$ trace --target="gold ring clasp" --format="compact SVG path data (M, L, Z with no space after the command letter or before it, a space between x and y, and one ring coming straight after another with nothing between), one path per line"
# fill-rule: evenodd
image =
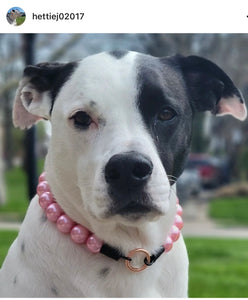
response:
M150 254L145 249L139 248L137 248L132 250L128 253L127 257L130 258L136 254L137 253L141 253L145 254L146 261L147 263L146 265L145 262L142 266L138 267L135 267L131 265L132 258L131 260L125 260L125 264L128 269L134 272L138 272L142 271L147 268L147 264L148 264L150 263Z

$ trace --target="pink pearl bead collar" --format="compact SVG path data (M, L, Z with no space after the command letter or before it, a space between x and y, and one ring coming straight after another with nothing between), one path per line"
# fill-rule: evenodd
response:
M37 193L39 197L39 202L40 206L46 213L47 219L52 222L56 223L57 227L59 231L65 234L70 234L72 241L78 244L85 244L89 251L93 253L99 253L101 249L104 244L103 241L85 227L73 221L61 208L54 197L52 193L49 185L45 178L46 176L44 171L39 178L39 183L37 187ZM163 251L168 252L173 248L173 243L177 241L180 235L180 231L183 227L182 212L182 208L179 203L179 201L177 198L177 212L169 235L166 239L163 245ZM121 256L119 257L126 258Z

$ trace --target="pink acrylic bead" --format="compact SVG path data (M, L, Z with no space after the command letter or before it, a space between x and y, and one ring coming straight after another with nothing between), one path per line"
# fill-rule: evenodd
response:
M86 228L78 224L79 225L74 226L71 231L71 237L74 242L80 244L85 243L89 235L89 230Z
M180 235L180 230L174 225L172 225L171 232L170 236L173 242L177 241Z
M46 213L48 220L53 221L51 222L56 222L60 216L61 216L63 212L59 205L56 202L51 204L47 207L46 212Z
M87 240L87 248L93 253L99 253L103 243L102 240L101 240L95 235L93 234L89 236Z
M74 225L75 225L74 221L69 218L70 217L65 214L64 214L60 216L57 221L57 227L61 232L65 233L69 233Z
M170 236L169 237L168 236L164 245L163 244L165 251L165 252L169 252L172 248L173 244L173 242Z
M179 204L179 198L177 196L176 203L177 204Z
M37 193L39 196L45 192L51 192L49 185L47 181L43 181L39 183L37 187Z
M45 209L51 204L54 202L52 193L50 192L43 192L39 197L39 203L42 208Z
M178 204L176 205L177 209L177 214L181 216L182 216L183 210L180 204Z
M180 231L182 229L184 224L183 225L183 221L180 215L177 214L175 217L174 224Z
M46 172L43 172L39 177L39 182L40 182L47 180L45 179L46 175Z

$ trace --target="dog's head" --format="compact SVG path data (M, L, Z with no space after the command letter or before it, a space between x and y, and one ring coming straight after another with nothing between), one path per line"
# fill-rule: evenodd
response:
M21 12L16 9L12 9L7 15L9 20L13 22L13 20L14 22L16 18L21 16L22 15Z
M229 114L240 120L246 119L246 108L241 94L227 75L215 64L203 58L195 56L184 57L179 55L170 57L159 58L132 52L110 52L90 56L79 62L66 64L48 63L29 66L24 70L24 77L21 81L17 92L13 114L14 124L22 128L29 128L40 119L49 119L52 125L52 135L47 162L48 169L56 197L60 194L71 200L66 205L78 210L82 210L98 220L119 220L119 222L132 222L136 220L153 219L168 212L170 205L171 186L182 172L190 146L193 116L195 112L208 110L219 116Z

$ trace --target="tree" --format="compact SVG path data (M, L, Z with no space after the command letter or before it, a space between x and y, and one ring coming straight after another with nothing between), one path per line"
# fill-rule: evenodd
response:
M26 131L25 140L25 169L27 174L28 188L28 195L30 200L33 198L36 193L36 187L38 182L37 167L37 159L35 147L36 145L36 129L34 125L32 128L31 128ZM35 55L34 50L35 34L23 34L22 39L23 37L23 55L24 57L25 65L29 65L34 64L34 57Z

